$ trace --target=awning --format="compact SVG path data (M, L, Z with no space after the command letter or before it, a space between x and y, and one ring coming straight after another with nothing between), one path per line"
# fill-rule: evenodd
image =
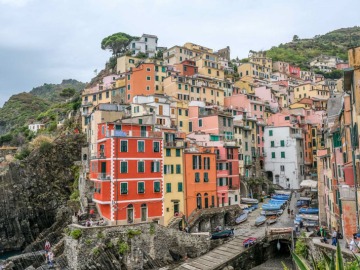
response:
M305 188L317 188L317 181L311 180L303 180L300 185L300 187Z

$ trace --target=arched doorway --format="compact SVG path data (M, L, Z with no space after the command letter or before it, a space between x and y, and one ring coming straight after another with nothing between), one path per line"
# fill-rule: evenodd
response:
M204 208L208 208L209 206L208 197L208 193L205 193L204 196Z
M225 206L225 193L222 193L222 199L221 197L222 206Z
M197 209L202 209L202 200L201 195L199 192L197 195Z
M134 209L132 204L129 204L127 207L127 222L128 224L132 224L134 221Z
M141 220L142 222L146 222L147 220L147 206L146 204L142 204L141 207Z
M207 231L206 224L206 219L205 221L204 219L200 221L198 225L198 232L200 232Z
M229 212L227 212L226 214L225 212L224 219L224 225L226 226L230 224L231 224L231 216Z

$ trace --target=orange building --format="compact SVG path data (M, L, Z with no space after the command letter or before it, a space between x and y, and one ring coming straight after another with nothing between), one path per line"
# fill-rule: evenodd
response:
M185 60L178 64L175 64L174 66L178 72L179 72L181 76L192 76L198 73L198 69L196 65L196 62L191 60Z
M102 123L98 125L98 138L96 146L97 151L96 155L90 162L90 180L94 182L94 188L93 201L96 202L99 213L112 224L124 224L146 222L157 220L159 223L163 223L163 176L162 169L163 165L161 133L151 132L151 125L144 125L124 124L120 122Z
M208 208L217 206L216 197L217 197L216 176L216 155L213 147L207 147L201 148L201 147L195 150L191 148L186 150L184 154L185 184L185 204L187 217L189 217L193 211L197 209Z

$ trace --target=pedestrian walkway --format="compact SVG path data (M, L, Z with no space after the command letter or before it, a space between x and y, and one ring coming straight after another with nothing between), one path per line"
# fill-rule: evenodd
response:
M200 257L194 259L183 264L176 268L178 270L208 270L217 269L228 262L236 258L241 253L245 251L245 249L242 242L250 237L254 237L260 240L264 238L266 229L267 228L265 224L258 227L255 226L255 219L260 215L261 209L261 202L258 209L249 214L248 220L236 227L234 231L234 238L230 241L220 246ZM286 211L284 212L275 224L271 225L271 227L293 227L293 219L289 218ZM296 199L292 198L289 205L293 210L296 203Z

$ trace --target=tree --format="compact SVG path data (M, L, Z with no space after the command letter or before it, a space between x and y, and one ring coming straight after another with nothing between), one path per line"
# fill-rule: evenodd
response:
M294 35L293 38L292 42L293 41L294 42L299 41L299 36L298 35Z
M104 50L108 49L108 50L112 51L113 55L119 56L118 55L126 53L129 48L129 45L132 40L136 38L125 33L119 32L106 37L102 40L101 44L101 48Z
M69 98L73 96L75 94L76 90L72 88L65 88L65 90L64 88L60 94L60 96L65 98Z

